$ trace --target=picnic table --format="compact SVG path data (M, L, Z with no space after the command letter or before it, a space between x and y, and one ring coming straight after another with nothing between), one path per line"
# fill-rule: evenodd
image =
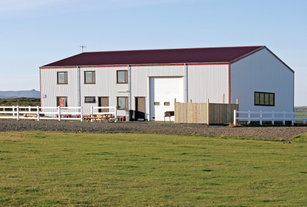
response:
M92 121L96 122L98 121L102 122L100 121L106 120L104 121L109 121L115 118L114 117L114 116L110 114L92 114L88 115L85 115L84 118L87 122Z

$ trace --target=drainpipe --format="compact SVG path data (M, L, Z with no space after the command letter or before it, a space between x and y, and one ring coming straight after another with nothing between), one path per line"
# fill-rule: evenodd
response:
M77 79L78 83L77 82L78 86L78 106L81 107L81 87L80 89L81 83L81 79L80 74L81 76L80 72L80 68L78 65L77 69L78 81Z
M128 102L129 110L132 110L131 102L132 104L131 98L132 100L131 91L131 67L132 66L128 65Z
M188 64L184 64L184 71L185 69L184 78L184 84L183 82L184 90L184 98L183 102L188 103L188 98L189 100L188 93Z

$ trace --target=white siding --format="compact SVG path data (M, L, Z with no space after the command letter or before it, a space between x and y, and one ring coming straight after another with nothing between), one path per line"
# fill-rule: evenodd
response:
M218 65L188 65L188 100L191 100L196 103L206 103L208 98L210 103L223 103L223 94L225 94L225 103L228 103L229 98L228 93L229 93L228 88L229 83L228 72L229 67L228 64L222 64Z
M293 111L294 103L294 73L288 68L266 49L262 49L262 50L236 62L231 65L231 102L235 103L236 99L239 99L239 111L245 111L249 110L254 111L285 111L289 112ZM275 106L254 106L254 91L263 92L275 93Z
M42 106L46 106L53 107L57 106L57 97L62 96L66 96L67 98L67 105L71 107L79 106L78 105L78 99L77 80L78 78L77 69L42 69L40 70L41 74L41 91L42 97L41 102ZM57 84L57 72L64 72L66 71L67 72L68 80L68 84Z

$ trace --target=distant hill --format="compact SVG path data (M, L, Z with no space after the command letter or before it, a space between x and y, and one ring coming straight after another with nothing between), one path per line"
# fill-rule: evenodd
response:
M40 98L40 91L36 91L35 89L31 90L17 91L0 91L0 99L13 98L25 97L26 98Z

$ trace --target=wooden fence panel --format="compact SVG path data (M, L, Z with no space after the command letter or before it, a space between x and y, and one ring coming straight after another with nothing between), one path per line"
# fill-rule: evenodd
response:
M233 110L238 110L238 104L225 104L209 103L209 111L208 110L207 103L182 103L176 102L175 105L175 109L174 113L175 117L175 123L203 123L208 124L208 120L207 120L209 117L209 124L225 124L232 123L233 121ZM209 116L207 116L208 114L209 113Z

